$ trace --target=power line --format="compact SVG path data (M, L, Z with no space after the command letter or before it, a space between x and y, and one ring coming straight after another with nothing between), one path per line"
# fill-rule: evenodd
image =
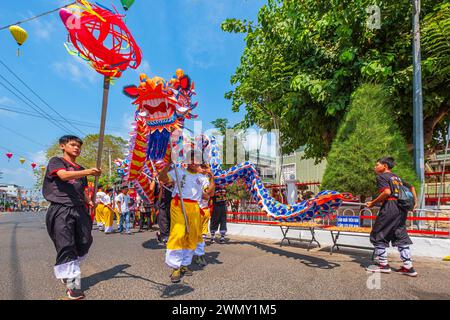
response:
M63 8L76 4L76 0L75 2L71 3L53 10L45 12L36 16L34 16L25 20L19 21L13 24L8 25L3 27L0 27L0 31L14 25L19 25L24 23L38 18L49 14L57 11Z
M48 120L59 128L63 130L63 132L71 131L63 125L51 120L47 112L46 112L27 97L18 89L5 78L0 74L0 78L4 79L7 83L23 96L38 108L39 109L37 109L31 105L21 97L19 96L13 91L4 84L4 83L0 82L0 86L1 85L18 98L28 106L30 107L40 114L41 114Z
M14 130L0 124L0 128L1 127L27 140L31 142L44 147L47 148L47 146L28 137Z
M21 152L17 152L16 150L9 148L0 145L0 149L2 149L8 152L13 152L19 155L20 156L22 156L22 153Z
M23 114L29 116L39 118L46 118L42 116L42 115L29 112L25 110L21 109L12 109L7 107L0 104L0 110L4 110L10 112L19 114ZM67 119L70 123L73 123L78 125L87 127L98 128L99 125L94 123L84 122L83 121ZM109 126L109 128L120 130L122 128L114 126ZM59 121L58 119L50 117L50 119L57 121Z
M42 102L49 108L57 114L61 119L67 123L73 128L75 129L83 135L87 135L77 127L72 124L62 115L45 101L31 88L13 71L0 59L0 64L1 64L17 79L29 90Z

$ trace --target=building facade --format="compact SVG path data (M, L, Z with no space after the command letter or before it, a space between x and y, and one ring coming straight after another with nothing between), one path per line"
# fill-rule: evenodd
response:
M290 180L296 180L299 182L321 182L326 166L326 159L318 164L314 164L314 159L303 159L304 153L304 148L300 148L293 153L289 155L283 156L283 160L281 166L281 184L285 183L285 181Z

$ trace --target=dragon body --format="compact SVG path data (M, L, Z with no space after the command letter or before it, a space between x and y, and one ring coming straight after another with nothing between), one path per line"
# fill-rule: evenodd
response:
M196 117L191 113L198 103L192 103L191 99L194 94L194 85L189 78L183 71L178 69L174 78L167 82L159 77L149 78L144 74L140 74L140 86L129 86L124 88L124 93L134 99L133 103L136 107L135 117L129 143L130 149L127 159L116 161L119 173L125 180L133 183L142 198L149 200L153 197L150 191L150 183L153 175L169 163L169 158L172 153L176 153L178 160L183 158L183 145L187 144L181 133L185 119L190 119ZM263 183L254 164L249 162L244 162L226 170L221 169L221 155L217 140L214 136L201 135L191 144L197 149L202 151L204 160L210 163L216 185L224 187L239 180L244 181L247 189L263 211L270 217L282 221L304 221L326 216L334 212L341 205L343 200L350 199L351 195L329 190L321 191L311 199L291 205L280 203L270 196Z

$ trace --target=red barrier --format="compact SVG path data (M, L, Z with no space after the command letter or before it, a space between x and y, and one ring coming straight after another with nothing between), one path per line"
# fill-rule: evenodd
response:
M418 234L435 235L450 236L450 232L446 231L437 231L419 230L407 230L408 233L414 234Z
M277 221L257 221L251 220L233 219L227 219L227 222L234 223L244 223L257 224L261 224L270 225L279 224L279 222Z
M228 218L226 222L235 223L247 223L251 224L272 225L276 225L281 221L268 220L262 221L243 219L236 218L237 215L256 216L268 216L264 213L258 212L228 212L228 214L234 216L233 218ZM409 234L430 235L434 235L450 237L450 231L441 231L419 230L407 230ZM407 217L407 221L450 221L450 217ZM359 218L363 220L365 219L374 220L378 216L359 216ZM332 220L336 219L336 215L331 215L328 217ZM327 227L325 224L323 227Z

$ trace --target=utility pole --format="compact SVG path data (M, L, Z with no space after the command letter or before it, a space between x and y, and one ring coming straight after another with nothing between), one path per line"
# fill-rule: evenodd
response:
M425 181L424 168L424 140L423 117L422 81L421 66L420 30L420 0L411 0L413 5L412 27L413 33L413 103L413 133L414 155L414 161L415 171L420 180L421 188L419 208L423 210L424 200L424 185Z
M104 150L107 152L108 152L109 158L109 174L108 172L109 176L107 177L109 177L109 181L111 184L112 168L111 170L112 166L112 162L111 155L113 150L110 148Z

